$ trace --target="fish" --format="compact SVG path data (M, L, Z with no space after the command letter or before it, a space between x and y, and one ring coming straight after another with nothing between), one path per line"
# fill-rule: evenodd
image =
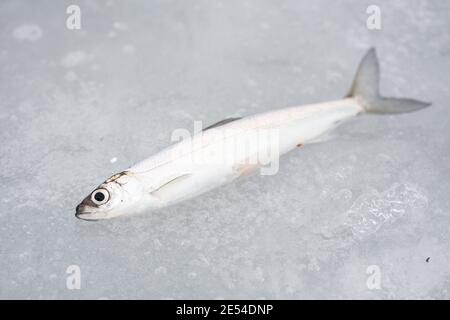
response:
M266 169L266 174L276 174L277 166L270 167L284 154L294 149L316 143L338 125L350 119L365 114L398 114L412 112L428 107L432 103L411 99L381 96L379 88L380 67L375 48L370 48L359 64L350 92L343 99L313 104L284 108L245 117L224 119L175 143L152 156L119 173L113 175L98 186L76 207L76 218L92 221L108 219L160 209L197 196L259 170Z

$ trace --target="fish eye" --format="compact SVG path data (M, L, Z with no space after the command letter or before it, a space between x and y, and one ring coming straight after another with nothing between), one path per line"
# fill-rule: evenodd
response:
M109 192L105 189L97 189L92 193L91 198L92 202L97 205L101 205L106 203L109 199Z

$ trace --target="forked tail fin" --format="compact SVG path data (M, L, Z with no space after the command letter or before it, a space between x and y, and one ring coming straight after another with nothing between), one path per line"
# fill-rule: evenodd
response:
M410 99L382 97L379 92L379 65L375 49L371 48L363 58L359 66L350 91L347 97L354 97L368 113L376 113L380 114L389 113L404 113L411 112L422 109L431 105L431 103Z

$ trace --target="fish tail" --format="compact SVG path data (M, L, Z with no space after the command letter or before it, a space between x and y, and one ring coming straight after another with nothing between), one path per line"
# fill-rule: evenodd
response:
M411 112L422 109L431 105L431 103L411 99L401 98L381 97L379 90L379 79L380 75L379 68L379 64L375 49L371 48L366 54L359 65L352 87L347 97L351 97L355 99L367 113L389 114L392 113L404 113Z

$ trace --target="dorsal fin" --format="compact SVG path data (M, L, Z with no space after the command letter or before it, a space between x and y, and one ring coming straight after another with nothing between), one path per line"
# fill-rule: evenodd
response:
M227 118L220 121L203 129L202 131L205 131L209 129L221 126L234 121L241 119L241 117L237 117L235 118Z

